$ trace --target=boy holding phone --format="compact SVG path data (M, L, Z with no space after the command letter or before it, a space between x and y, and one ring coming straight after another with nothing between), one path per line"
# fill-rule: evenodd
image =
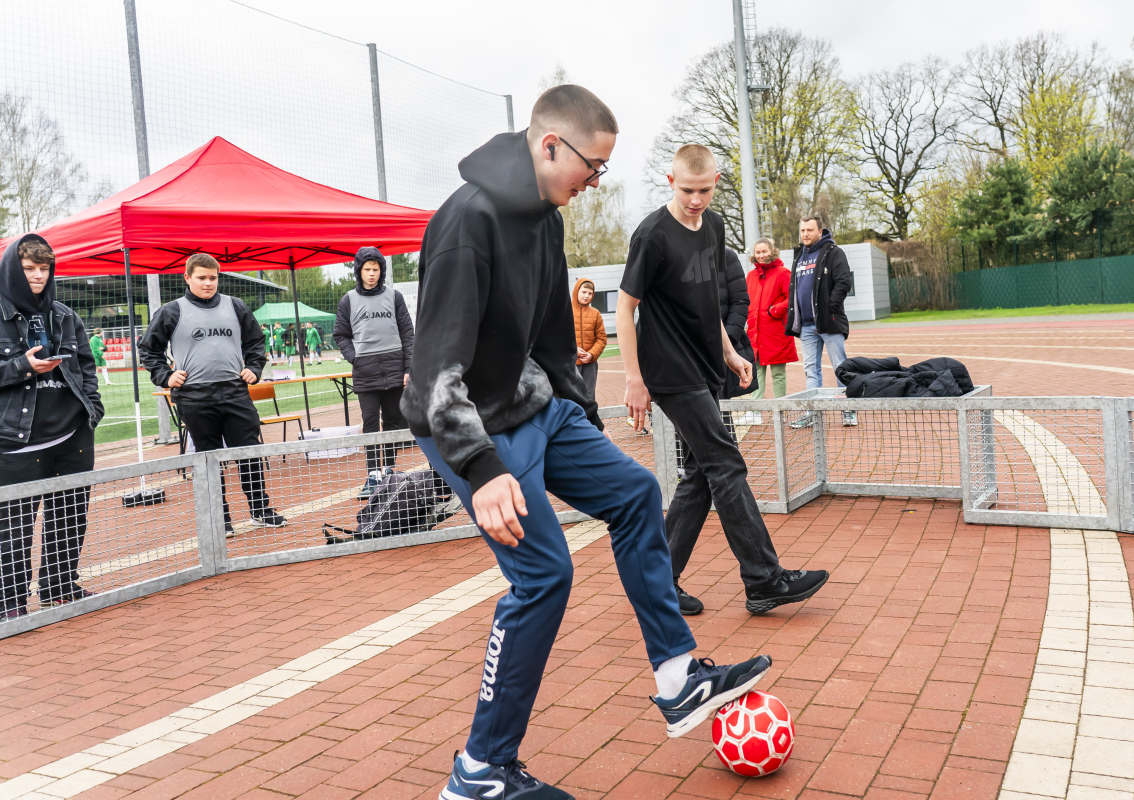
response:
M89 471L94 467L94 428L104 414L94 360L81 319L73 310L55 300L54 254L44 238L29 233L10 245L0 259L0 410L0 486ZM77 567L85 535L89 488L83 487L0 504L0 618L24 616L29 592L33 528L41 498L44 503L41 564L38 580L40 607L75 601L91 594L79 585Z

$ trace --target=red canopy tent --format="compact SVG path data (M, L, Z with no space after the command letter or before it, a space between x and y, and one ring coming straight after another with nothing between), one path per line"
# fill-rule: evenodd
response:
M381 202L318 184L287 172L249 154L218 136L202 147L126 189L85 210L36 231L50 243L57 256L57 274L69 276L109 274L124 269L127 250L132 271L147 273L182 270L187 254L206 251L218 259L226 272L314 267L349 260L361 245L378 246L386 256L418 250L431 212Z
M155 273L182 271L187 255L204 251L217 258L223 271L291 269L297 328L301 329L293 270L347 261L363 245L378 246L386 256L418 250L432 212L394 205L334 189L293 175L247 153L219 136L208 143L132 186L83 211L36 231L48 241L57 256L56 274L65 276L102 275L125 271L131 344L136 341L130 272ZM141 427L136 348L132 348L137 432L141 460ZM0 240L0 251L17 238Z

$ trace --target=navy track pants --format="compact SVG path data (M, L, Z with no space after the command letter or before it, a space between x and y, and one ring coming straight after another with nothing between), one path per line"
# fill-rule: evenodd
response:
M667 659L692 651L696 645L688 625L681 615L674 586L659 487L654 475L625 454L590 423L576 403L556 398L535 417L511 430L492 436L498 455L521 485L529 515L520 518L525 536L515 548L500 544L483 534L512 588L498 601L488 643L478 702L466 750L473 759L501 766L517 758L550 652L562 621L572 585L573 567L565 536L547 497L547 491L586 514L607 522L619 576L640 624L650 662L655 668ZM423 452L472 514L471 487L444 463L431 437L417 437Z

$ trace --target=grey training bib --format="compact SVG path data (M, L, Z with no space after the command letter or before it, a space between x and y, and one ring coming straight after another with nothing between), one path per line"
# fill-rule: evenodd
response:
M372 355L402 349L402 343L395 315L394 289L388 286L382 293L366 297L353 289L349 292L350 300L352 337L356 355Z
M184 386L239 380L244 367L239 323L231 296L221 295L219 304L214 308L201 308L182 296L176 301L180 307L180 317L171 337L170 342L176 369L186 371L187 375Z

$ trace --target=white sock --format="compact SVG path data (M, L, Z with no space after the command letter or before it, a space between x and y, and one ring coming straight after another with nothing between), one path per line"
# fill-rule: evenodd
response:
M474 759L465 751L462 751L460 757L466 770L472 772L477 772L489 766L486 762L481 762Z
M688 677L688 668L693 657L688 653L671 658L664 662L653 672L657 685L657 697L661 699L671 699L677 696L685 685Z

